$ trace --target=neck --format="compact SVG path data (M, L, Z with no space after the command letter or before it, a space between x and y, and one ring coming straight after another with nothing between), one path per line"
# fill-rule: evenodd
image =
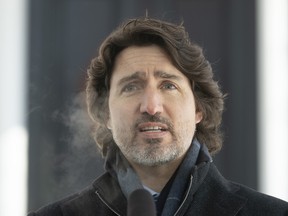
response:
M180 164L183 158L181 158L170 162L163 165L155 166L147 166L130 162L134 169L137 173L143 185L144 185L150 188L156 192L161 192L164 187L172 176Z

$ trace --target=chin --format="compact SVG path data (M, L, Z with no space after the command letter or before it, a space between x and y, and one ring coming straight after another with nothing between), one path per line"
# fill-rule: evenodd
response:
M159 153L155 153L158 151L153 151L151 155L151 152L148 152L144 155L135 155L132 160L136 163L140 165L148 166L153 167L160 166L168 163L175 160L179 157L179 152L175 152L172 154L166 154L163 152ZM166 157L159 157L159 155L166 155ZM153 156L154 153L154 158Z

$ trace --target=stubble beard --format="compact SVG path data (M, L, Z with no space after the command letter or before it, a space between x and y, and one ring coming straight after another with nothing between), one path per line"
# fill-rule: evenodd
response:
M121 151L127 159L141 165L150 166L159 166L167 163L174 160L175 159L179 156L181 152L177 146L178 145L173 142L172 142L163 147L163 139L159 138L155 139L146 139L142 142L138 142L135 140L131 142L127 142L119 144L118 145Z
M146 139L140 143L134 141L131 147L125 146L125 149L128 157L134 162L142 165L149 166L159 166L167 163L174 160L175 159L179 156L181 152L179 150L175 141L166 144L164 143L163 145L163 139L159 138L160 139Z
M183 144L183 137L181 138L174 130L172 123L166 120L160 119L162 120L156 119L160 122L165 122L168 126L168 131L171 135L172 139L168 142L164 144L165 140L162 138L140 139L137 135L139 132L135 128L130 128L130 132L128 135L126 131L118 131L114 137L114 139L121 151L128 160L141 165L148 166L160 166L174 160L182 155L186 151L186 147ZM141 122L148 120L146 119L137 122ZM150 122L155 120L149 119Z

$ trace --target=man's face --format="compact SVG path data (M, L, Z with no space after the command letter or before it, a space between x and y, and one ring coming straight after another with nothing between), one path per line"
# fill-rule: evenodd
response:
M196 112L194 98L189 80L176 68L172 64L168 56L160 47L154 45L152 46L140 47L134 46L126 48L117 56L111 79L111 85L109 97L109 118L107 126L112 132L114 140L124 155L130 162L148 166L155 166L167 163L183 157L191 144L195 129L195 125L202 120L202 112Z

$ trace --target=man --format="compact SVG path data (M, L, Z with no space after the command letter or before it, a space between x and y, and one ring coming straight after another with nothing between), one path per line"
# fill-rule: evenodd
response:
M221 123L224 97L213 77L211 66L204 56L200 47L191 42L183 26L148 18L129 20L113 32L107 38L100 47L99 56L93 60L88 70L87 99L89 112L95 123L95 139L106 160L105 165L106 173L95 181L93 185L79 193L49 205L28 215L74 216L79 215L83 216L102 215L108 216L117 215L127 215L127 200L132 192L144 188L155 197L155 202L157 209L157 215L228 215L288 215L288 203L280 200L257 192L244 186L231 182L222 177L213 163L211 156L221 149L222 137L219 128Z

